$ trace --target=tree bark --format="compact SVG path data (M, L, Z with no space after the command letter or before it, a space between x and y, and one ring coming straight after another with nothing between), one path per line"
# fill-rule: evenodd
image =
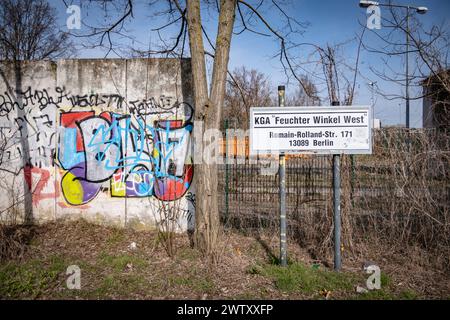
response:
M22 154L22 167L24 179L23 184L24 218L23 222L27 225L32 225L34 221L32 199L32 178L30 169L31 165L30 145L28 140L29 136L27 124L25 123L19 131ZM23 62L14 58L13 65L14 63L15 85L15 91L13 96L18 105L17 112L17 117L20 119L25 119L26 112L23 105L23 98L22 94L23 90L22 80L23 70L22 66Z
M213 75L211 86L211 100L208 94L204 47L201 25L200 0L187 0L187 19L193 78L195 107L194 120L203 121L202 136L207 129L219 129L221 111L224 100L230 45L235 15L236 0L222 0L221 4L214 62ZM218 188L217 163L203 163L194 165L194 183L196 190L196 226L194 238L195 245L209 258L215 259L220 229L220 220L217 196ZM196 143L204 143L203 148L212 141L196 141Z
M213 70L211 94L211 100L214 107L214 111L211 115L211 124L213 124L215 128L220 128L220 124L223 104L225 99L227 73L228 69L229 55L232 36L233 27L235 19L236 4L236 0L222 0L221 2L218 31L216 41L216 46Z

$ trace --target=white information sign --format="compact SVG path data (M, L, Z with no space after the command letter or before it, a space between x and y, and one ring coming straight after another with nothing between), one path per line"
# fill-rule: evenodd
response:
M370 106L354 106L350 107L338 106L328 107L257 107L251 108L250 121L250 154L279 152L290 153L347 154L372 154L372 115Z

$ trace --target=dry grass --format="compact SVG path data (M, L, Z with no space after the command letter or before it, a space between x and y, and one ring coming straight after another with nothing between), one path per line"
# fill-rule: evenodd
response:
M188 235L182 234L174 237L175 255L170 258L156 232L147 232L93 225L83 221L67 223L55 222L35 228L35 234L22 258L0 263L0 297L4 299L18 298L25 299L193 299L324 299L323 292L331 291L330 299L352 298L390 299L395 298L450 298L448 275L416 264L409 259L385 260L377 256L368 257L380 264L385 281L382 290L364 295L357 295L354 289L355 285L363 285L367 275L362 272L360 267L361 261L344 261L345 271L341 274L330 271L322 262L312 260L307 252L294 243L289 243L289 259L291 263L287 269L275 265L278 249L278 240L276 236L246 236L234 233L225 234L220 259L215 265L207 264L195 249L190 248ZM67 290L65 269L73 263L81 268L81 290ZM130 242L136 242L137 250L129 249Z
M342 247L345 260L359 263L364 260L383 261L397 261L400 257L407 264L426 269L438 270L442 274L450 274L450 135L445 131L422 129L407 129L384 128L374 131L373 155L341 156L341 201ZM332 156L310 156L303 159L290 159L287 163L287 215L288 235L310 254L313 258L329 264L333 258L333 228ZM221 201L228 204L229 210L223 210L223 220L227 221L230 228L248 233L262 231L276 233L279 227L278 202L278 177L261 175L258 166L247 163L223 171L223 181L228 181L220 187L228 187L228 198L222 197Z
M0 224L0 262L5 261L12 259L20 259L24 254L27 248L29 242L33 235L34 227L19 225L10 225Z

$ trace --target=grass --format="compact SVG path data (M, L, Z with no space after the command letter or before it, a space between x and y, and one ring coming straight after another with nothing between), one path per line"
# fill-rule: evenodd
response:
M405 290L400 293L399 298L405 300L414 300L418 299L418 297L417 293L411 290Z
M142 296L147 296L160 293L171 287L171 291L188 290L199 295L206 294L214 294L217 288L211 277L206 274L192 270L182 274L169 274L158 281L149 282L145 275L149 265L146 260L136 255L128 254L113 255L101 252L93 264L80 260L75 263L80 266L83 271L82 278L82 290L68 290L65 286L66 277L65 273L66 267L74 260L56 255L50 256L43 260L31 260L24 262L10 262L0 267L0 298L39 298L49 292L53 292L53 298L108 298ZM381 289L361 294L355 294L354 289L356 285L365 283L365 275L345 272L337 273L316 265L309 266L299 262L290 262L287 267L282 267L273 263L267 263L254 265L247 270L249 274L262 276L272 280L276 289L283 293L298 294L303 297L316 298L323 298L323 292L331 291L332 297L340 297L336 292L344 293L352 299L367 300L417 299L418 295L413 290L406 290L396 293L392 290L392 281L388 275L381 273ZM267 288L262 287L257 289L240 293L233 298L263 299L269 293ZM181 250L181 258L191 260L196 254L189 249ZM132 272L127 268L127 264L133 264L133 269L140 272ZM94 281L89 286L84 285L84 281ZM96 278L89 278L88 274L94 275Z
M179 275L175 276L169 276L168 281L170 286L174 285L177 286L186 287L196 292L201 293L210 293L215 290L215 286L213 281L208 277L195 277L191 275Z
M398 292L396 292L391 279L386 273L381 272L380 280L381 284L381 288L377 290L371 290L365 293L360 294L353 297L353 299L362 300L413 300L418 299L417 293L412 290L408 289Z
M31 260L23 263L15 262L10 262L0 266L0 297L5 298L18 298L22 297L37 298L44 292L53 288L58 281L59 275L65 272L66 266L64 259L59 256L52 256L45 262L38 260Z
M118 292L125 295L141 291L146 283L144 277L140 275L140 271L144 270L148 261L136 255L124 254L113 255L102 252L97 256L97 261L89 262L82 259L59 255L51 255L44 258L21 261L11 261L0 265L0 298L13 299L25 298L30 299L35 299L52 292L53 297L60 298L72 298L78 296L86 298L111 296ZM81 277L82 285L82 290L70 290L66 288L66 270L68 266L73 264L78 265L82 271ZM87 284L92 281L91 285Z
M180 248L178 252L177 253L177 257L181 260L195 261L196 260L200 258L201 256L198 250L188 247L184 248Z
M377 290L371 290L365 293L359 294L354 293L357 285L361 285L365 283L367 275L344 272L336 272L315 266L310 266L297 262L290 262L287 267L283 267L270 263L262 265L254 265L247 272L255 275L257 274L272 279L276 288L281 291L287 293L297 293L308 296L312 298L318 298L326 292L331 290L331 294L338 292L338 295L357 300L395 300L399 299L408 300L413 300L418 298L418 294L411 290L404 290L398 293L396 292L391 279L386 273L381 272L381 289Z
M293 262L284 267L272 264L267 264L260 266L254 266L248 271L253 274L259 274L271 278L274 282L276 288L287 293L297 292L312 295L320 294L322 290L332 291L345 290L351 290L356 284L359 278L354 274L343 272L339 273L309 266L303 264L298 262Z
M116 295L123 296L130 296L133 294L138 294L148 289L147 287L148 285L145 279L142 275L125 275L114 273L105 276L95 288L95 289L90 292L86 292L88 297L108 298L113 297Z
M119 229L113 229L113 230L109 236L106 241L106 244L110 245L114 245L123 242L126 238L123 230Z
M125 271L128 265L132 266L133 269L141 269L147 265L147 261L144 259L138 256L126 254L113 255L102 252L99 256L98 261L100 266L107 268L113 269L115 271Z
M361 294L357 296L354 296L353 299L360 300L414 300L418 299L418 296L414 291L410 290L406 290L402 291L399 293L395 293L394 291L390 291L390 290L382 287L380 290L372 290L366 293Z
M106 298L142 296L146 296L164 291L167 287L175 290L189 290L198 294L211 294L217 291L216 285L209 275L192 270L184 274L170 274L160 281L149 282L142 272L125 272L127 264L131 263L136 270L146 271L148 264L143 258L127 254L113 255L101 253L98 258L97 263L93 265L80 260L78 264L83 270L82 281L86 280L87 273L96 274L94 281L91 286L82 285L82 290L68 290L65 286L65 272L69 259L56 255L50 256L45 260L30 260L26 262L11 262L0 266L0 298L39 298L46 293L53 291L53 297L60 298ZM365 282L365 275L345 272L338 273L315 266L311 266L298 262L290 262L286 268L270 263L255 265L248 269L249 274L262 276L272 280L276 289L285 293L296 293L311 298L323 298L320 293L331 291L332 297L336 297L335 292L345 293L350 299L367 300L417 299L418 295L413 290L404 290L396 294L392 289L392 282L389 276L381 273L381 289L361 294L354 294L354 287ZM263 298L269 293L266 288L262 287L257 289L240 293L233 298ZM192 253L189 249L186 253L190 260ZM99 270L103 270L103 276L99 275Z
M393 273L381 272L381 289L359 294L354 291L357 285L364 287L369 275L362 271L337 273L298 254L292 254L287 267L279 266L277 257L270 253L270 247L262 241L240 235L230 234L230 245L224 253L225 257L213 268L206 263L199 252L191 247L188 238L178 237L177 244L178 249L174 257L168 257L162 246L155 246L155 241L159 236L155 233L137 233L77 223L69 225L49 225L44 233L39 233L27 255L23 259L0 263L0 299L138 299L163 298L201 299L206 295L207 299L324 299L325 293L331 292L330 299L416 299L427 297L419 290L415 291L411 288L422 288ZM78 265L81 270L81 290L71 290L66 287L66 270L69 265ZM448 297L448 291L443 287L439 287L440 291L434 297ZM126 249L128 244L133 241L139 244L138 249L131 251ZM73 242L71 235L80 242L78 246L67 246ZM85 236L81 239L77 238L80 233Z

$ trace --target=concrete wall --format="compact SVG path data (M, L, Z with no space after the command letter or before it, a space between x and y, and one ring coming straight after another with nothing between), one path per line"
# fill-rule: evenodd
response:
M195 197L192 184L193 171L190 140L192 129L193 97L191 78L190 60L166 59L92 59L83 60L37 61L23 63L21 67L22 78L16 77L20 73L9 64L0 64L0 191L0 211L3 217L10 213L29 211L36 223L57 219L75 219L81 217L91 221L140 228L149 228L162 219L173 219L184 230L193 223ZM178 217L166 217L167 207L177 208ZM31 196L24 196L24 190L30 190Z

